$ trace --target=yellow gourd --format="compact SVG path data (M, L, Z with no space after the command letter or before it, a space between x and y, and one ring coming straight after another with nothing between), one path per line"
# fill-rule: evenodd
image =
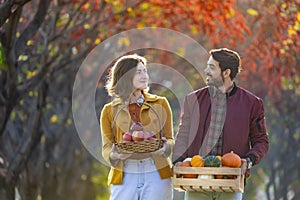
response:
M191 162L191 166L194 167L204 167L204 160L200 155L196 155L192 157Z

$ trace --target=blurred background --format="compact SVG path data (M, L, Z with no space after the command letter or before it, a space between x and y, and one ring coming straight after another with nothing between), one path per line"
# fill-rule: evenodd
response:
M109 189L106 183L107 179L108 167L92 157L80 140L74 125L72 110L72 92L76 74L81 64L92 49L114 35L130 29L148 27L162 27L181 32L196 40L208 51L212 48L226 47L238 51L242 58L243 71L235 81L241 86L251 91L264 100L267 125L270 141L270 150L262 162L253 168L245 190L245 199L276 200L295 200L300 198L300 107L300 0L264 0L260 1L244 0L187 0L181 1L171 0L165 1L155 0L15 0L0 0L0 200L106 200L109 196ZM148 61L162 64L175 70L187 79L192 88L196 89L204 85L201 75L183 58L188 49L178 48L178 54L156 49L143 49L136 52L147 57ZM151 84L151 92L166 96L173 109L175 136L180 117L180 102L166 85L174 85L185 94L184 87L176 80L176 76L161 77L157 73L154 77L168 82L164 85ZM104 104L110 100L104 88L105 76L99 79L95 96L95 110L98 117ZM121 38L111 53L118 52L123 46L130 46L134 42L126 38ZM175 199L182 199L182 194L175 192ZM93 73L87 70L82 76L89 77ZM86 94L82 90L82 99ZM180 46L180 41L173 41Z

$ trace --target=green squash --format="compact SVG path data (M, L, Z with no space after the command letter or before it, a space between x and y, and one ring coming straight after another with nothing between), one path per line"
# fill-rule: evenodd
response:
M204 158L204 167L220 167L220 163L221 164L219 159L215 156L213 155L211 155Z

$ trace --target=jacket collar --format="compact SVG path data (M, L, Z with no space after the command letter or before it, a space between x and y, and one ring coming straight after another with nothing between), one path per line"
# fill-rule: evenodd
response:
M238 88L235 82L233 82L233 86L232 90L228 93L226 91L226 95L227 97L232 96L236 93ZM209 86L207 86L208 91L209 90ZM209 97L211 93L212 92L209 92Z
M235 82L233 82L233 87L231 91L229 92L228 96L233 96L236 92L238 88L239 87L237 87Z
M148 93L144 93L145 101L146 102L153 102L158 100L158 96L156 95L155 95ZM112 101L112 106L124 105L125 104L123 100L121 98L117 98Z

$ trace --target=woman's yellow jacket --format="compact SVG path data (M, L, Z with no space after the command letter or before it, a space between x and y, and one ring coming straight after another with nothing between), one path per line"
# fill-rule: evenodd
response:
M128 132L131 124L131 120L127 105L124 108L124 102L118 98L105 105L101 113L100 120L101 131L102 137L102 154L105 160L111 165L111 169L108 178L108 184L122 184L123 174L123 163L119 162L118 166L112 166L112 163L110 161L109 156L112 150L113 143L123 141L123 133ZM140 111L140 120L143 125L145 131L153 131L156 133L156 137L159 138L161 133L159 119L161 123L163 135L167 140L172 150L174 144L173 131L173 125L172 112L169 104L166 98L151 94L145 93L144 95L146 103L151 105L155 110L159 116L160 120L147 104L143 104ZM152 155L157 169L162 179L166 178L170 178L172 176L171 167L171 163L170 159L162 156ZM116 118L116 123L112 128L116 113L121 109L122 109Z

